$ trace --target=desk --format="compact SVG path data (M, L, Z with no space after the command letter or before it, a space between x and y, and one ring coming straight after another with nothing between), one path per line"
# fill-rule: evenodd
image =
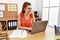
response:
M60 38L60 35L55 35L54 30L54 28L48 27L47 26L46 32L41 32L34 34L29 34L28 32L27 37L28 38L16 38L14 39L10 38L10 40L56 40L54 39ZM10 30L12 31L8 31L8 34L10 34L14 31Z
M45 37L45 32L42 32L34 34L29 34L28 32L27 37L28 38L19 38L11 39L10 37L10 40L39 40L43 38ZM9 31L8 34L12 33L12 31ZM43 39L43 40L44 40L45 39Z

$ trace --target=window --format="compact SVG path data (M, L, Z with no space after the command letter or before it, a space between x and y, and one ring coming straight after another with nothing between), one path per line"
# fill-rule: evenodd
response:
M59 6L59 0L50 0L50 6Z
M48 20L48 12L49 8L43 8L43 13L42 18L43 22L44 20Z
M49 0L43 0L43 7L49 7Z
M50 0L43 0L43 9L42 20L48 20L49 10L49 5L50 1L49 3Z
M0 4L0 10L3 11L5 10L5 5L4 4Z
M17 11L17 5L15 4L8 4L8 11Z

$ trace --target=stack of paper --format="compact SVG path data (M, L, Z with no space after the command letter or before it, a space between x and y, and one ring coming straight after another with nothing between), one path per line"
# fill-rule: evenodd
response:
M27 36L27 32L25 30L21 30L15 29L17 30L14 30L12 34L9 35L9 38L26 38Z

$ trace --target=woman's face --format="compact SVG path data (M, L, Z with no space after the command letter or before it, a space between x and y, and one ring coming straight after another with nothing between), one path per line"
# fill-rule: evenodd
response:
M27 5L26 9L25 7L25 12L28 13L30 13L32 8L31 9L31 5Z

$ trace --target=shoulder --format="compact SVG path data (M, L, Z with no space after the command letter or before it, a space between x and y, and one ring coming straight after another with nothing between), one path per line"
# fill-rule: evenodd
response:
M18 15L18 18L22 18L24 15L25 14L21 13Z
M23 15L25 13L20 13L20 15Z
M20 13L20 17L24 16L24 13Z

